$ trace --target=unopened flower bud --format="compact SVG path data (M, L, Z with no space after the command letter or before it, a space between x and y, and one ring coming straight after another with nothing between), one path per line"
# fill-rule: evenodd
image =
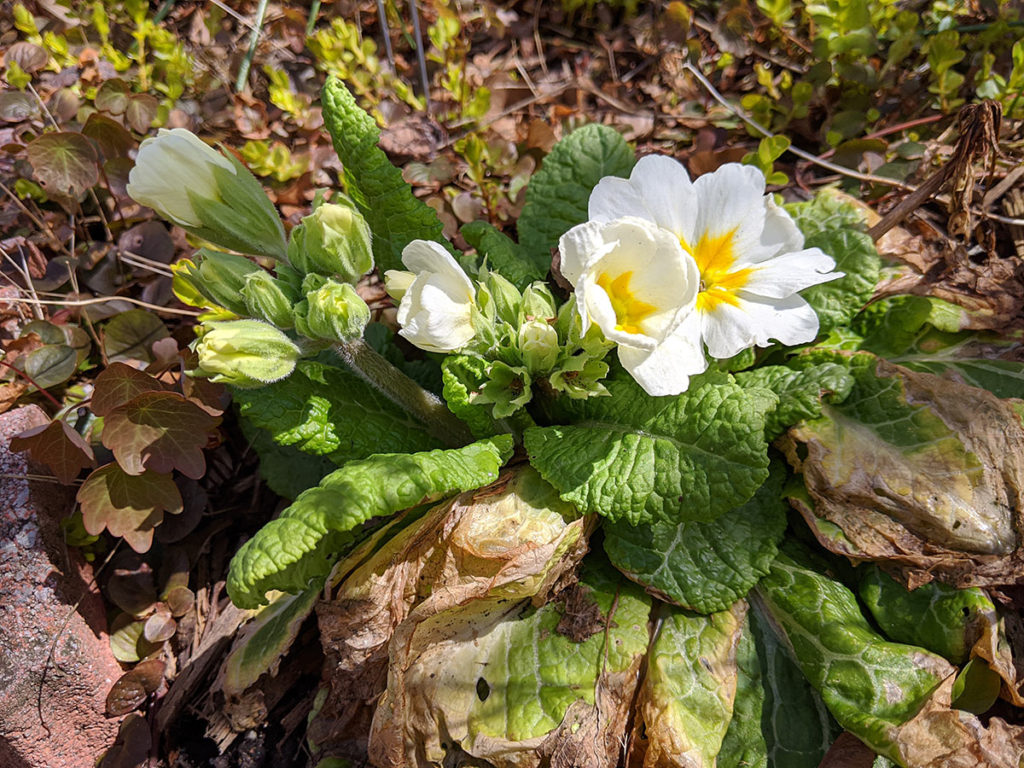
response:
M523 362L530 373L536 375L545 373L553 367L557 359L559 352L558 334L550 324L543 320L531 320L521 326L518 333L518 345Z
M223 322L210 322L202 325L203 335L194 343L199 359L198 367L190 373L241 388L255 388L284 378L291 374L300 356L300 350L283 332L268 324L257 320L239 320Z
M160 129L158 136L144 140L139 149L135 165L130 172L127 192L135 201L152 208L165 218L217 245L240 252L283 258L286 249L283 226L275 209L258 180L235 157L218 152L187 130L178 128L170 130Z
M241 291L249 316L265 321L285 330L294 326L293 309L298 297L288 284L273 277L267 272L261 270L248 274Z
M527 319L533 318L545 320L555 318L557 313L555 300L549 288L541 282L535 282L526 288L523 293L523 313Z
M484 277L483 285L486 290L486 294L493 303L494 311L498 319L514 326L519 323L519 314L522 303L522 296L516 287L509 281L496 272L491 271ZM490 314L485 308L481 307L485 314Z
M288 258L293 267L302 272L336 276L342 281L354 283L364 274L373 268L370 230L364 218L356 210L344 205L326 203L319 206L292 231L288 247Z
M196 306L207 306L222 307L237 315L247 315L247 309L241 290L250 274L262 271L258 265L243 256L201 248L195 255L194 260L183 260L172 266L174 274L172 286L175 293L183 302ZM197 293L203 300L195 303Z
M364 329L370 318L370 312L365 302L350 284L331 281L307 295L303 314L296 318L297 329L303 334L311 338L345 343L361 337Z

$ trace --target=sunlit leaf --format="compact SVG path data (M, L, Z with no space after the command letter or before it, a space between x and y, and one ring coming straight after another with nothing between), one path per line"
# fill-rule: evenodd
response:
M176 514L182 510L181 496L170 475L151 472L136 476L127 474L114 462L93 471L78 492L77 500L81 506L85 528L91 535L97 535L106 529L114 536L121 536L137 552L147 551L152 544L153 528L161 522L165 512Z
M92 412L97 416L104 417L111 411L142 393L151 392L167 391L167 387L157 379L124 363L115 362L111 364L96 377L91 405Z
M93 464L94 456L91 446L71 427L64 420L57 420L45 425L30 429L11 439L10 449L12 452L29 451L32 459L48 466L62 484L70 484L78 475L83 468Z
M107 696L106 703L106 710L109 715L116 716L125 714L135 709L144 702L147 697L158 689L162 681L166 665L164 661L157 659L152 659L141 662L115 682Z

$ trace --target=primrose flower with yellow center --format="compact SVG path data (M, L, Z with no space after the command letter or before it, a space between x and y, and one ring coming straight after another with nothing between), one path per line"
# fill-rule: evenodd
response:
M699 344L699 329L694 309L698 299L699 275L696 264L674 235L642 218L626 217L607 222L591 221L572 228L560 239L561 273L575 286L576 304L582 323L582 333L586 333L592 323L599 327L607 339L616 343L620 362L649 395L679 394L689 386L689 377L705 370L706 360Z
M842 277L832 258L817 248L804 249L804 237L788 214L765 194L765 179L760 169L731 163L692 182L683 166L671 157L651 155L638 161L629 178L604 177L594 189L589 200L590 222L609 223L626 217L648 221L674 237L700 270L694 326L712 358L727 359L752 346L768 346L773 338L788 345L810 342L818 335L819 321L812 307L797 293L806 288Z

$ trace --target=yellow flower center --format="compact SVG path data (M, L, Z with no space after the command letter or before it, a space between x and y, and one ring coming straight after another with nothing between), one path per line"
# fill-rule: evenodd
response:
M701 283L696 306L698 311L707 312L712 311L721 304L739 305L736 293L746 284L752 271L750 268L734 269L735 262L734 243L735 229L710 237L706 231L692 249L684 240L680 240L682 247L694 257L701 275Z
M642 301L633 294L629 287L633 272L629 271L622 273L613 279L606 273L602 273L596 282L605 292L609 298L616 316L616 330L636 334L643 333L640 323L656 311L657 307Z

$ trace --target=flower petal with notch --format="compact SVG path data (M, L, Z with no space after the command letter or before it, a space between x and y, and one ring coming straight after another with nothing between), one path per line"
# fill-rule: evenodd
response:
M608 223L626 216L642 218L671 233L695 262L700 274L700 288L695 307L701 340L713 358L726 359L754 345L765 347L774 339L790 346L814 340L820 324L812 307L797 292L841 277L832 258L817 248L804 249L803 236L787 213L765 194L765 179L760 169L731 163L692 182L681 164L666 156L649 156L639 160L628 179L606 177L594 188L589 201L590 221Z
M686 391L690 377L706 369L706 361L699 345L699 332L694 311L698 298L699 276L695 262L671 233L643 219L629 216L608 222L591 221L572 228L560 240L561 272L575 287L577 308L581 317L583 334L593 324L599 327L607 339L616 343L620 362L649 395L670 395Z

